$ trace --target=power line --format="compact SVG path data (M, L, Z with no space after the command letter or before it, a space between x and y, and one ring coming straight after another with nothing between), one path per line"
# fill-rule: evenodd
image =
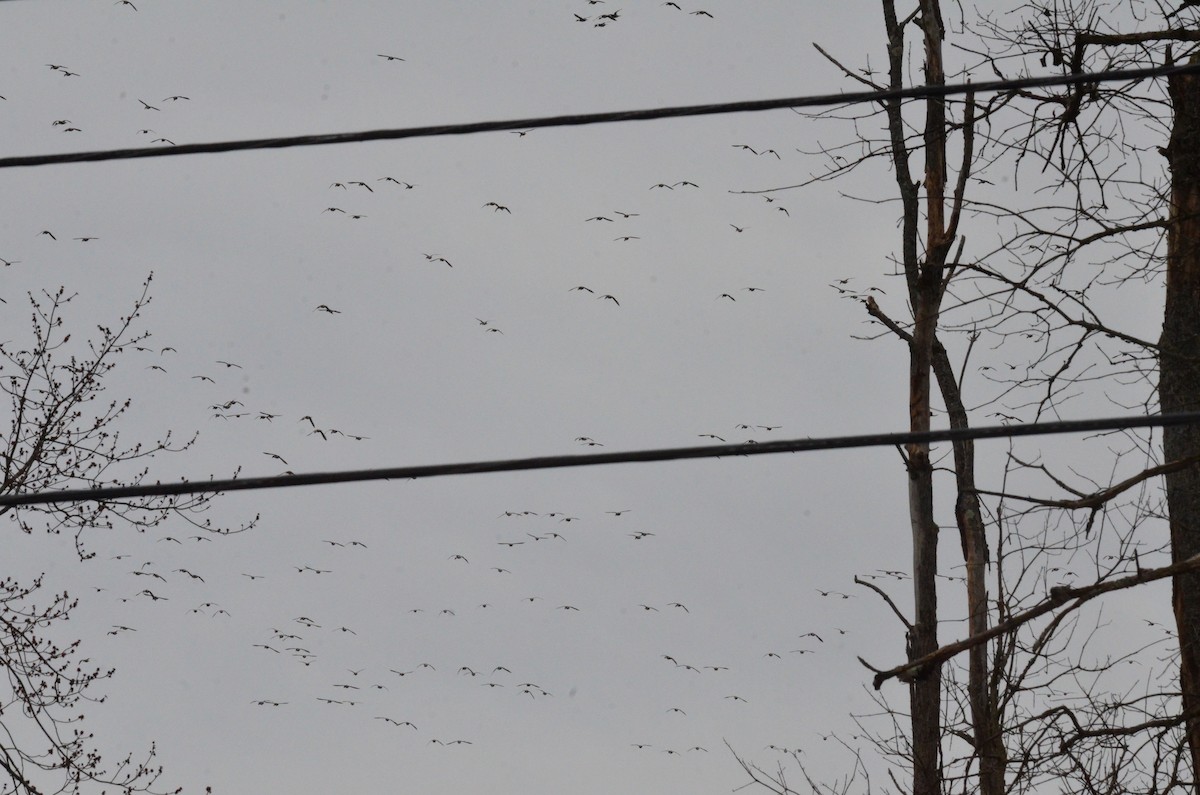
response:
M420 479L443 476L563 468L610 464L759 455L995 438L1006 438L1200 423L1200 411L1166 415L1049 422L1030 424L832 437L587 454L564 455L445 464L201 481L187 481L95 489L85 489L1 495L0 508L18 506L239 491L312 485L398 479Z
M946 97L967 94L1057 86L1086 85L1129 80L1136 81L1172 75L1200 73L1200 63L1137 69L1112 70L1093 73L995 80L980 82L841 93L774 99L531 118L353 132L225 141L205 143L0 158L0 169L69 163L166 157L195 154L326 145L516 130L761 111L788 108L826 107L903 99Z

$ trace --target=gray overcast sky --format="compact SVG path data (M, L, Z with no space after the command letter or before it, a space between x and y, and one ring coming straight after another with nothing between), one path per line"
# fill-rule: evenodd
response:
M4 270L5 340L26 333L24 291L63 286L80 294L67 320L83 333L127 308L152 270L154 300L142 318L155 346L178 350L122 360L110 395L134 397L128 436L201 431L194 452L155 461L152 477L267 474L579 452L585 436L613 450L699 443L904 429L907 361L898 343L851 340L872 332L860 307L828 286L835 278L886 289L897 312L903 301L889 264L896 210L840 196L890 196L886 170L771 196L733 194L802 182L827 164L801 152L847 139L849 127L776 112L475 136L1 171L0 256L20 263ZM856 735L847 713L875 712L857 654L881 666L902 660L904 637L885 606L851 583L853 574L909 567L903 468L888 449L230 494L212 508L215 519L232 525L262 513L254 531L205 543L163 541L191 528L171 524L143 537L119 528L87 537L98 558L79 565L67 539L6 538L6 559L84 597L73 631L96 662L119 669L89 721L110 757L157 742L168 785L232 792L727 792L745 780L722 741L767 766L776 758L767 745L804 749L818 774L836 775L849 760L825 734ZM48 2L0 3L0 134L6 155L365 129L775 97L853 88L809 44L815 40L852 66L883 63L878 3L680 1L680 11L656 2L338 2ZM145 584L129 573L148 561L168 602L132 598ZM236 398L252 416L217 420L209 406ZM309 649L310 663L254 645ZM597 15L620 9L618 21L596 28ZM904 605L904 583L886 581Z

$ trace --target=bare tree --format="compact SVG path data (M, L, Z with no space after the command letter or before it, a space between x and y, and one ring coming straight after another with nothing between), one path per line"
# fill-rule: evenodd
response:
M879 701L887 717L875 746L912 771L914 793L952 788L989 793L1035 791L1054 782L1080 792L1194 790L1200 737L1199 652L1200 431L1166 430L1161 451L1148 435L1126 432L1104 436L1102 455L1067 462L1025 443L980 470L970 444L954 444L950 464L931 459L928 447L905 450L914 550L912 619L881 587L861 579L886 600L907 631L908 662L876 673L875 686L897 678L910 686L907 708ZM824 153L830 166L807 184L833 179L883 158L891 165L901 210L897 265L908 287L906 307L860 295L869 315L908 347L910 428L923 431L938 410L957 428L984 412L1010 423L1058 416L1072 403L1154 410L1156 379L1160 404L1167 412L1200 409L1199 275L1197 206L1200 82L1179 75L1169 83L1088 84L975 98L883 103L884 136L865 138L863 116L854 116L857 140ZM1138 2L1057 1L984 11L974 20L956 3L951 24L962 72L1021 77L1047 65L1071 74L1174 62L1170 46L1195 47L1200 31L1169 22L1197 12ZM947 31L939 3L915 0L906 15L882 0L889 68L886 85L817 48L849 78L877 88L905 87L910 31L922 39L922 83L944 83L942 40ZM936 517L951 512L960 535L965 573L966 639L940 648L936 638L937 600ZM1153 624L1106 637L1101 598L1165 576L1172 579L1180 656L1164 655L1175 635ZM1165 271L1167 292L1163 337L1157 342L1118 310L1140 285L1155 285ZM784 778L741 760L753 780L780 792L790 791ZM953 477L952 503L933 494L938 470ZM1170 544L1150 539L1169 515ZM1171 566L1146 568L1156 555L1170 555ZM987 363L969 369L971 354L982 349ZM984 396L965 404L967 382ZM1154 487L1161 477L1168 483L1165 502ZM918 154L924 157L920 178L911 173ZM959 682L959 655L965 656L965 682ZM844 122L847 110L821 115ZM966 345L942 342L954 334Z
M133 405L132 399L105 399L106 377L122 358L143 349L149 334L134 328L150 299L148 277L130 312L87 342L73 341L64 316L75 296L62 290L30 296L32 338L23 348L12 342L0 344L0 388L9 398L10 418L0 443L3 471L0 495L141 483L148 475L148 463L158 455L187 450L195 436L176 444L170 433L152 442L125 441L120 424ZM0 581L0 665L6 676L0 695L0 766L11 782L0 785L0 793L81 792L90 787L118 787L122 792L153 791L163 769L155 765L154 744L138 761L131 755L113 764L104 760L91 733L83 727L86 704L105 700L96 688L114 672L91 664L76 640L61 640L77 599L67 592L45 595L41 575L24 582L12 576ZM86 542L89 531L128 528L144 532L174 517L215 533L232 532L201 517L211 500L211 495L75 503L0 509L20 532L72 533L80 560L92 558Z

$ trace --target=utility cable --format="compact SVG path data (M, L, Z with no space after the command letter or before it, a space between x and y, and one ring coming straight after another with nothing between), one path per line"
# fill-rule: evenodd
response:
M1200 411L1165 415L1048 422L1031 424L831 437L570 455L563 455L444 464L199 481L145 484L95 489L82 489L0 495L0 508L146 497L156 497L381 480L418 479L443 476L575 467L609 464L759 455L995 438L1008 438L1041 435L1170 426L1200 423Z
M136 148L0 158L0 169L55 164L166 157L183 155L352 143L581 125L762 111L775 109L825 107L909 99L930 98L1055 86L1089 85L1108 82L1136 81L1172 75L1200 73L1200 64L1183 64L1148 68L1113 70L1091 73L1010 79L818 95L762 100L530 118L352 132Z

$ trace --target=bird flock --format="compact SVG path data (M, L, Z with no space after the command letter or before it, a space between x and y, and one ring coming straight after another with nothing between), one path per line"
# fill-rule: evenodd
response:
M303 678L277 676L275 686L253 694L243 705L265 715L309 715L303 709L333 710L408 745L470 753L488 742L462 714L417 712L411 707L418 694L438 691L550 710L568 702L570 678L483 653L427 657L420 648L399 656L375 650L371 629L335 608L292 610L274 595L299 587L349 587L384 549L373 529L326 533L327 538L288 545L274 560L249 560L221 570L195 562L195 551L262 527L269 517L224 527L204 516L181 531L173 525L152 537L154 555L124 552L107 556L115 575L105 588L114 608L104 631L116 643L149 630L135 619L149 608L182 620L248 628L255 636L244 644L251 665L270 671L303 670ZM513 622L534 627L582 626L600 616L655 628L663 640L639 662L682 688L640 706L621 751L685 758L715 751L722 737L699 727L701 718L756 703L750 688L766 669L787 670L792 677L848 636L836 611L855 596L822 583L797 586L822 609L747 650L688 655L672 646L682 627L710 625L720 593L654 594L634 588L623 601L596 601L584 589L544 588L557 563L586 542L618 560L634 562L648 549L670 547L686 558L680 528L643 521L644 505L616 501L606 509L494 506L478 518L471 545L450 542L408 564L469 588L478 598L406 599L389 607L392 632L436 631L501 611ZM261 443L244 466L251 473L290 474L321 469L334 447L375 451L388 436L394 417L332 416L247 389L247 372L260 364L233 353L227 358L189 359L185 342L170 346L135 345L149 379L195 381L211 423ZM644 175L624 199L589 198L587 208L571 219L586 250L598 252L608 270L550 272L547 302L616 322L648 301L609 273L661 239L661 223L684 212L683 203L728 192L686 172ZM426 202L439 176L394 164L369 171L332 166L312 182L296 227L315 225L332 237L395 225L407 202ZM401 268L467 284L497 263L478 261L457 239L421 240L414 235L397 241L392 253ZM185 93L130 95L125 116L131 136L169 147L185 139L183 110L200 105L204 96L184 88ZM78 228L29 228L23 241L2 243L28 248L0 261L4 267L42 261L52 246L86 245L88 255L107 256L111 235L78 222ZM723 287L699 296L695 304L726 317L783 299L785 288L729 269ZM745 197L738 216L711 225L734 246L793 222L790 210L770 193ZM488 351L516 347L525 333L511 313L494 305L473 305L457 319ZM753 443L785 429L775 417L747 414L728 422L680 430L680 437L699 443ZM519 197L481 189L454 209L490 230L521 222L533 212ZM319 294L290 308L296 321L335 335L363 312L342 295ZM598 29L626 23L634 16L599 0L586 0L574 20ZM778 148L730 142L720 155L735 162L785 163ZM373 50L363 58L388 74L414 71L415 57ZM715 19L704 9L665 1L655 11L700 25ZM582 450L619 448L599 431L586 429L560 442ZM504 146L537 148L540 130L508 130ZM86 138L88 127L55 112L48 128ZM276 615L247 627L246 603L269 604ZM87 74L53 62L46 70L56 78L87 80ZM881 569L863 578L900 580L907 574ZM833 287L851 297L865 296L842 281ZM132 2L121 0L119 13L140 11ZM656 722L664 718L675 724L664 730Z

